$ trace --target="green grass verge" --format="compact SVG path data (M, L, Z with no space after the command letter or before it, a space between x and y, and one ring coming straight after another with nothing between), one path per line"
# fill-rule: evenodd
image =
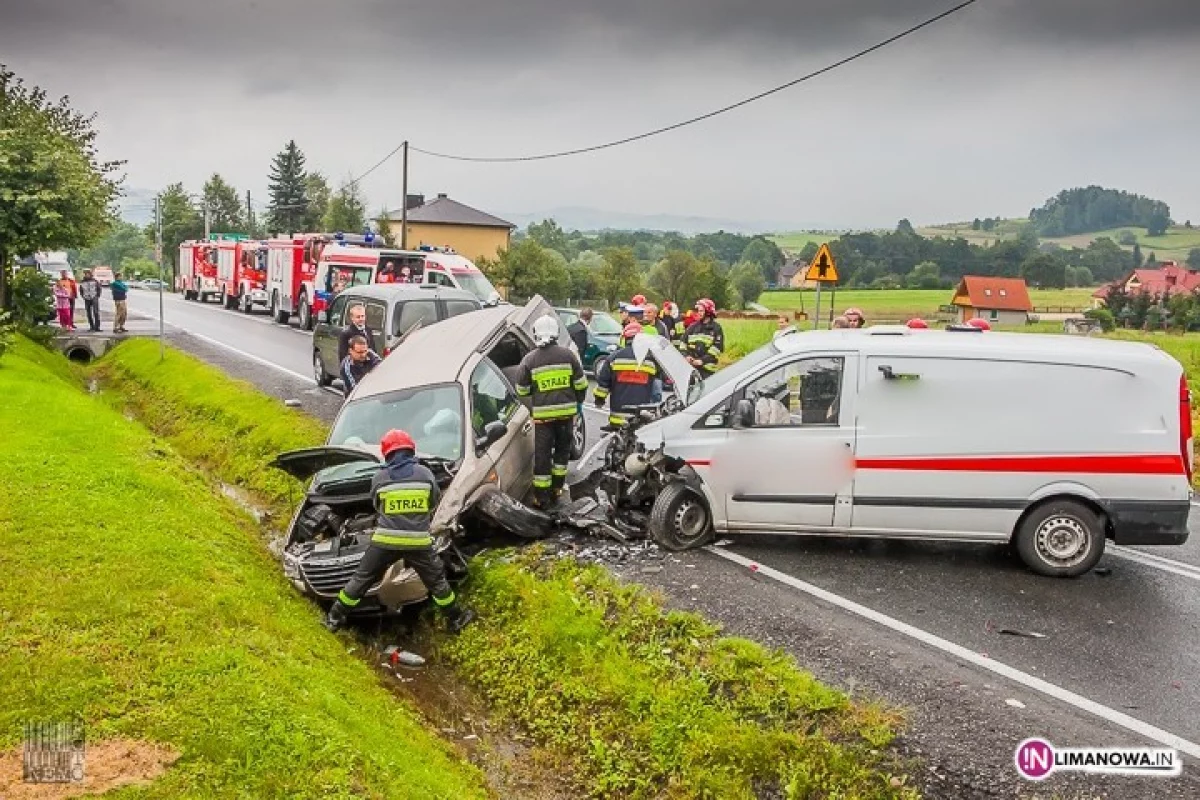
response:
M538 742L565 757L591 797L667 797L752 798L762 796L883 798L916 796L880 754L890 742L898 719L876 706L855 704L798 668L791 658L743 639L722 637L717 627L693 614L664 610L658 598L644 589L619 584L603 568L578 565L573 559L544 558L538 548L490 556L481 564L470 596L481 620L441 649L497 708L529 730Z
M314 608L292 592L263 547L251 520L213 492L204 478L144 430L67 380L70 370L44 366L52 358L23 343L0 362L0 485L0 525L6 544L0 555L0 747L18 746L24 720L83 717L93 739L120 737L170 744L182 758L159 780L122 797L364 797L431 798L486 797L482 775L424 729L415 714L383 688L368 665L346 654L344 643L321 628Z
M229 378L222 372L169 347L165 359L160 361L158 344L148 339L133 339L120 344L94 367L104 384L118 390L120 401L157 434L167 439L182 455L211 471L226 483L240 485L277 510L285 509L300 496L302 485L278 470L265 466L280 451L320 445L328 432L322 423L264 394L250 384Z
M583 568L564 560L551 574L537 567L534 555L509 560L475 560L466 601L481 611L481 619L457 640L435 639L462 678L477 687L494 708L519 723L569 771L563 776L594 796L751 798L752 787L771 784L785 788L787 797L912 797L899 777L893 787L884 753L899 719L875 706L858 704L818 682L788 658L745 640L722 638L715 627L696 616L664 611L658 600L641 590L622 586L598 568ZM108 356L121 367L102 363L98 368L114 388L136 392L131 407L152 415L153 426L170 426L173 438L227 482L235 482L240 462L215 456L189 428L208 419L208 414L188 410L202 398L238 398L224 407L225 422L233 428L253 427L264 408L250 400L257 392L176 351L169 351L166 370L155 367L142 353L123 351L129 342ZM277 449L297 445L293 430L273 427L262 436L263 462ZM271 413L279 413L275 403L259 395Z

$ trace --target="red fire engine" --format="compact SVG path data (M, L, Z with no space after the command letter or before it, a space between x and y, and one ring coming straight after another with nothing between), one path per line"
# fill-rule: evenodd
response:
M176 282L176 289L182 293L185 300L199 300L206 303L209 296L219 294L220 290L217 278L217 250L215 242L187 240L180 244L178 265L179 273Z
M354 249L371 247L376 242L375 237L339 234L332 236L316 232L269 240L267 244L268 252L267 297L273 318L280 324L287 324L293 314L297 315L302 329L311 331L316 320L316 314L323 309L328 298L327 293L318 291L316 285L317 270L326 247L330 245Z

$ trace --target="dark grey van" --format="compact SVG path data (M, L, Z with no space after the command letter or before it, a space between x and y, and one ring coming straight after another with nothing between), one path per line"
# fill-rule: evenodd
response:
M313 377L320 386L329 386L339 371L338 342L341 331L348 322L348 309L360 303L365 309L367 326L376 334L370 347L384 358L399 342L404 335L414 329L482 308L482 302L470 291L430 285L370 284L347 288L335 298L327 311L322 312L313 332Z

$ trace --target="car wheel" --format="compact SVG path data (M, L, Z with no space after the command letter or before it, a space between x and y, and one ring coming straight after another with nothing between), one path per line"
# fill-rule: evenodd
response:
M290 314L280 308L278 292L273 292L271 299L270 312L273 318L276 323L286 325L288 321Z
M1084 504L1071 500L1052 500L1032 510L1020 524L1016 537L1017 553L1029 568L1039 574L1052 577L1076 577L1090 571L1102 556L1105 545L1105 527L1103 518Z
M325 370L319 351L314 350L313 357L313 377L318 387L325 387L331 385L332 379Z
M252 313L253 302L249 293L243 293L239 299L239 303L241 312L248 315Z
M300 298L298 314L299 322L301 329L308 331L312 330L313 324L313 319L311 309L306 296L302 294Z
M666 550L679 551L700 547L713 539L713 530L711 516L705 499L693 489L680 481L667 485L657 497L651 511L649 527L652 539Z
M234 295L230 295L227 291L223 291L220 300L221 304L225 309L234 310L238 304L238 297Z
M587 443L586 430L586 421L583 414L581 413L575 415L573 422L572 437L572 442L570 455L571 461L576 461L582 458L585 452Z

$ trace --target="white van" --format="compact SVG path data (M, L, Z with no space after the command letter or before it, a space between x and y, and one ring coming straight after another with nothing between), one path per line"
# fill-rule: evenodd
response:
M694 473L690 478L710 517L706 532L691 545L719 534L759 532L974 542L1012 542L1030 569L1048 576L1077 576L1090 570L1101 557L1106 539L1132 545L1179 545L1187 541L1193 462L1190 396L1181 364L1150 344L1060 336L879 328L788 333L705 380L682 411L639 430L642 442L686 461Z

